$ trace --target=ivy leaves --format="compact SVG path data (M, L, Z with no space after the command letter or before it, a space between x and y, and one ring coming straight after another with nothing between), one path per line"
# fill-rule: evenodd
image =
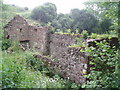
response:
M85 87L90 88L96 88L100 87L105 88L118 88L120 86L119 81L117 78L118 78L117 73L116 74L115 69L117 64L118 58L118 50L115 49L115 46L111 47L106 41L100 41L102 42L97 43L99 42L96 42L97 47L92 47L86 48L86 50L89 54L91 56L90 61L90 74L87 75L87 77L89 80L90 81L86 81L88 82L81 87L87 88Z

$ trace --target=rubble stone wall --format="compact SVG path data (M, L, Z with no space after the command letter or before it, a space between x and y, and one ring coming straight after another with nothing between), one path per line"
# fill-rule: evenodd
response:
M25 19L24 20L21 16L20 18L18 15L16 16L9 22L8 23L5 27L4 34L5 35L5 39L10 39L22 41L20 40L28 40L28 24Z
M49 42L48 36L49 38L50 27L44 26L46 27L36 26L32 26L28 24L26 20L22 17L18 15L17 15L9 22L8 23L4 28L4 38L7 39L11 39L15 41L19 41L22 47L26 48L27 44L30 44L27 46L31 49L34 49L39 52L44 53L42 54L48 55L48 46L49 48L48 44L49 46L48 40Z
M47 50L47 46L48 42L47 44L48 40L48 35L50 30L49 29L51 28L47 27L39 27L33 26L29 26L29 32L30 44L31 48L32 48L39 52L43 53L47 55L47 52L46 48Z
M88 64L88 57L84 54L86 53L81 53L80 50L82 48L68 47L66 51L63 52L65 52L64 55L62 54L63 55L62 58L63 59L53 61L52 59L45 57L41 55L35 55L36 57L44 61L46 65L53 73L57 73L58 74L64 78L68 79L74 82L79 85L84 83L85 81L86 83L86 79L83 75L87 74ZM87 73L82 73L85 72Z
M67 49L67 47L76 43L76 37L80 37L80 35L76 35L64 34L51 34L50 41L50 55L54 57L53 58L61 59Z
M88 57L84 54L86 53L81 53L80 50L82 48L68 47L66 53L61 57L63 58L59 60L58 69L58 70L62 76L69 79L74 82L78 84L81 84L85 82L86 80L83 75L84 75L83 71L87 73L84 74L87 74Z

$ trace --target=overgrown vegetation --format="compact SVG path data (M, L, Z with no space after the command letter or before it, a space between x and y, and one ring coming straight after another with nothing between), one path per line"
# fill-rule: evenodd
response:
M2 43L2 50L7 50L11 45L11 40L7 39L5 40L3 40Z
M92 47L92 46L86 49L86 52L88 52L88 54L91 58L90 59L90 73L87 75L85 76L89 79L85 84L84 83L82 87L85 88L120 88L120 80L118 76L118 74L119 74L117 70L118 70L118 63L119 65L118 61L119 63L118 54L119 56L118 52L118 48L117 51L115 46L111 47L106 41L102 41L99 43L96 42L97 47Z
M112 30L114 31L105 32L107 33L101 34L91 33L91 35L89 37L93 39L98 39L105 38L118 37L118 34L116 30Z
M64 80L57 75L53 75L53 77L51 78L45 74L49 72L42 61L43 60L37 60L33 57L33 53L29 51L23 52L23 51L8 53L5 51L4 50L3 55L2 62L3 60L2 69L2 88L78 88L76 87L78 86L73 83L67 80Z

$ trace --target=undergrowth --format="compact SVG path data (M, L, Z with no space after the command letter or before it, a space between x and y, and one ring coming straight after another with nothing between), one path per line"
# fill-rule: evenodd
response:
M92 47L92 46L88 48L86 48L86 51L90 57L90 62L89 60L90 66L90 73L87 75L85 76L89 79L88 80L85 84L82 85L83 88L114 88L118 89L116 88L120 89L120 83L119 83L120 81L118 69L119 64L118 57L119 55L118 50L114 45L113 47L109 45L110 44L105 41L101 41L100 43L96 42L97 47L96 45L96 47Z
M65 80L58 75L53 75L53 77L51 78L45 74L49 72L42 62L42 60L38 60L36 63L36 59L33 57L33 53L29 51L23 52L23 51L8 53L5 51L3 51L2 54L3 55L2 58L2 88L78 88L78 86L77 85L73 83L68 80Z

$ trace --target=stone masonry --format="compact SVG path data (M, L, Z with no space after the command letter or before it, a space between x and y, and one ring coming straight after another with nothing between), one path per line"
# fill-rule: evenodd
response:
M46 48L47 42L46 37L49 31L50 31L50 27L33 26L29 25L26 20L22 17L18 15L17 15L9 22L8 23L4 28L4 38L7 39L11 39L15 41L18 40L23 47L26 48L31 48L31 49L33 48L37 51L44 53L46 52Z
M41 54L41 57L39 57L39 55L36 56L40 58L45 60L44 56L50 56L53 58L49 59L45 59L48 61L45 61L46 65L48 64L52 65L50 66L54 72L59 74L65 78L69 79L78 84L80 84L84 83L86 79L83 76L83 70L87 70L87 62L88 64L87 56L85 56L85 54L79 52L80 48L72 48L68 46L72 45L76 43L76 37L80 37L80 35L62 34L54 34L50 33L50 27L44 26L45 27L37 26L33 26L28 24L26 20L22 17L18 15L16 15L4 28L4 35L5 39L11 39L15 41L18 40L23 47L27 49L27 48L34 49Z

